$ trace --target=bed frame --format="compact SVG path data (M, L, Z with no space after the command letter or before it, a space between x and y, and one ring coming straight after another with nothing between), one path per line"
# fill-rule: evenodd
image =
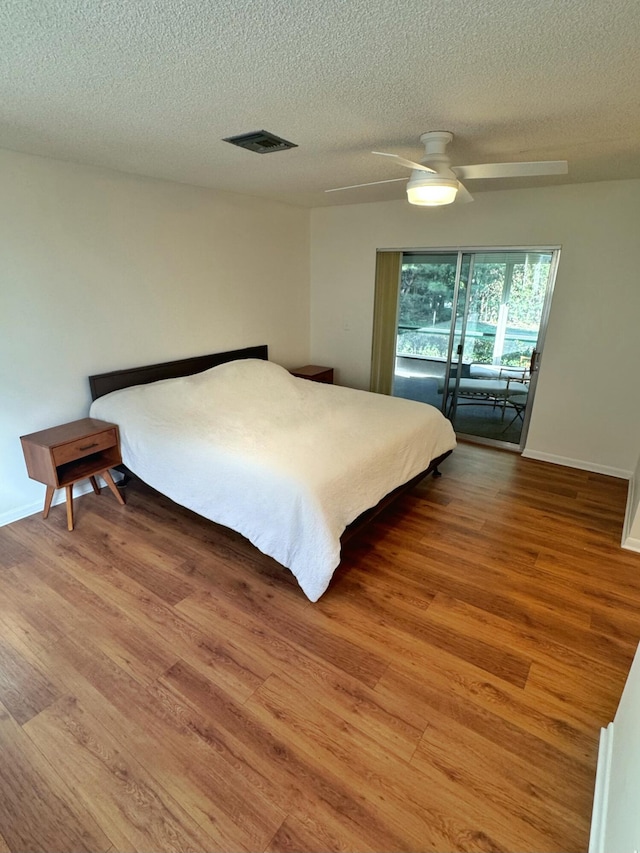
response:
M89 376L92 400L117 390L170 378L177 378L198 373L227 362L242 359L253 358L268 360L268 348L265 344L241 349L115 371ZM452 452L449 451L432 460L427 468L411 480L397 488L387 495L375 506L363 513L345 529L341 539L343 545L348 541L366 524L402 495L413 488L431 472L436 477L441 476L437 466ZM135 475L123 466L121 466L126 478L119 485L123 486Z

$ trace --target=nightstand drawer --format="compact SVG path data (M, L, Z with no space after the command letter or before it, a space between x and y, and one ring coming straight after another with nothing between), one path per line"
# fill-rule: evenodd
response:
M57 446L52 449L54 464L58 466L94 453L116 446L118 442L116 430L110 429L102 432Z

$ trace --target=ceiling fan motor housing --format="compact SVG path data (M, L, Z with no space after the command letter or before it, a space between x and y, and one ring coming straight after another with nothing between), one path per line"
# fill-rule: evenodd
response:
M425 154L421 161L422 165L428 165L435 168L439 171L450 168L450 160L446 153L446 146L453 140L453 133L445 131L433 131L424 133L420 136L420 140L425 148ZM456 176L451 173L452 178Z

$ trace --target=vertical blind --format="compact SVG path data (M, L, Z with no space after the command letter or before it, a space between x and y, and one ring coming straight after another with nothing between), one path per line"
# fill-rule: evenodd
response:
M378 393L391 394L393 385L397 324L398 297L402 258L402 252L378 252L376 262L371 374L370 390Z

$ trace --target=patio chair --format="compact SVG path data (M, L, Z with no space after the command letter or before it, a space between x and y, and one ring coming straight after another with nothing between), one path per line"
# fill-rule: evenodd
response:
M503 433L507 431L515 422L519 418L524 423L524 414L528 399L528 392L514 394L505 399L505 404L511 406L516 411L512 418L504 429Z

